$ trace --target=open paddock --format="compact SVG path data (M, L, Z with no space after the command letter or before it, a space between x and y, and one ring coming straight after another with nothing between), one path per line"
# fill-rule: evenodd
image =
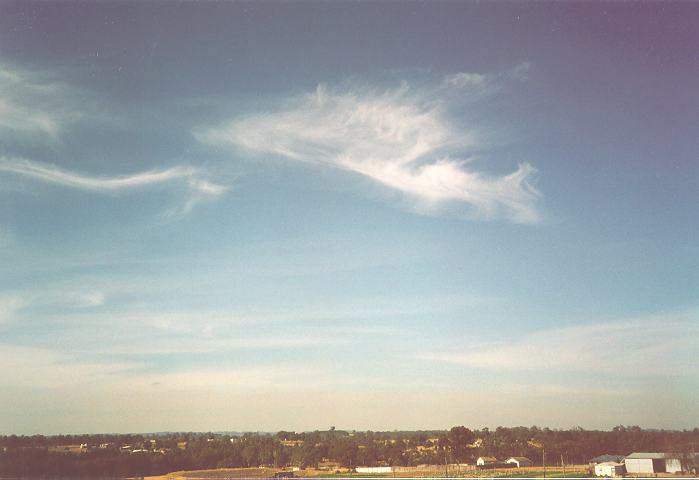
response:
M359 480L365 478L444 478L446 473L451 478L544 478L584 478L588 476L587 465L579 465L562 467L547 467L545 473L543 468L539 467L514 468L481 470L462 466L458 468L451 466L447 470L444 466L435 465L427 467L399 467L394 472L363 474L352 472L345 468L332 472L325 470L307 469L294 472L295 478L350 478ZM271 478L281 469L257 468L237 468L235 469L218 469L174 472L162 476L148 477L144 480L219 480L267 478Z

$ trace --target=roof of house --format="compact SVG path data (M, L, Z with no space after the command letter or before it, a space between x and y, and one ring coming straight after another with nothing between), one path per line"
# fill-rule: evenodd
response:
M627 456L626 455L626 459L664 459L669 456L665 453L659 453L655 452L655 453L634 452Z
M511 457L507 460L515 460L521 462L531 462L531 460L526 457L518 456L514 456L516 457Z
M620 463L611 461L606 461L608 462L603 462L598 464L598 466L616 466L616 467L620 466L624 466L624 463Z
M590 463L615 462L621 462L626 457L623 455L604 454L595 457L590 460Z

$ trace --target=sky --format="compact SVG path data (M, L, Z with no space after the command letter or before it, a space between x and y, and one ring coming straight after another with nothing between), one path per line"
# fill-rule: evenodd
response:
M699 426L699 158L699 5L691 2L204 2L4 2L0 5L0 434L184 431L257 431L337 429L379 430L530 425L610 429L617 424L679 429Z

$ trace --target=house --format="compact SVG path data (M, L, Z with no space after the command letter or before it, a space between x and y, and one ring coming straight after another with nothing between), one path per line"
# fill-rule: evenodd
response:
M506 460L506 463L516 465L517 468L527 467L531 467L534 463L529 459L525 457L511 457Z
M483 456L485 457L479 457L476 462L476 465L481 466L487 466L487 465L500 463L500 462L497 458L493 457Z
M663 453L632 453L626 457L624 461L627 473L632 474L671 473L677 473L682 471L681 461L678 455Z
M623 463L625 457L624 455L604 454L595 457L589 460L589 464L597 464L605 462Z
M595 464L594 471L596 476L605 477L620 477L624 475L625 471L625 467L624 463L608 461L607 462L603 462Z

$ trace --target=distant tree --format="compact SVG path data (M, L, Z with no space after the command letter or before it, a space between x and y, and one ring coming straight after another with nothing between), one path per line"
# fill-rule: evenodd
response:
M449 447L455 459L460 463L465 461L468 449L467 446L473 443L475 439L474 433L469 429L463 426L456 426L451 428L447 436Z

